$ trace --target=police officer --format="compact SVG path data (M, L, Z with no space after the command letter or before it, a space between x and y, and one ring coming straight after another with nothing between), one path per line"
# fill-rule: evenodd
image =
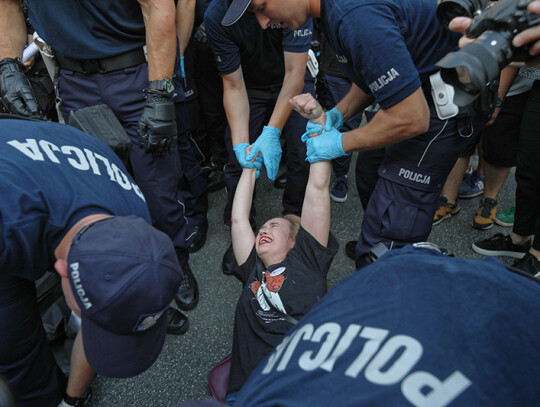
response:
M63 117L67 120L71 111L99 104L107 104L119 119L133 143L130 159L133 175L144 194L155 226L168 235L173 241L186 277L177 297L179 308L190 309L198 302L198 294L195 281L188 264L188 249L195 235L187 224L184 214L184 198L179 186L182 166L176 148L176 132L172 79L175 57L175 3L171 0L133 0L122 2L107 0L94 0L84 3L58 0L44 2L31 0L27 2L30 21L39 34L53 49L60 69L58 87ZM0 71L2 75L2 98L12 111L29 116L34 110L23 69L17 58L21 57L26 38L23 16L18 0L1 0L0 5L3 15L0 24Z
M182 282L182 273L171 238L152 227L144 195L129 175L118 157L107 147L96 139L67 125L5 118L0 125L0 236L0 375L6 379L13 391L18 406L64 406L75 405L88 387L96 372L108 377L125 377L137 375L147 369L156 359L163 345L167 328L169 305ZM68 305L81 319L81 327L73 346L69 378L67 383L48 346L38 307L35 282L54 266L61 277L63 291Z
M457 120L458 116L465 113L452 104L451 112L437 112L431 95L432 81L437 89L436 96L445 102L452 98L442 82L430 75L437 73L436 62L457 46L458 38L439 24L436 17L437 2L431 0L411 1L382 0L374 2L359 0L336 1L332 0L234 0L231 7L243 3L258 15L262 22L279 21L291 28L297 28L310 17L321 17L322 27L344 70L353 83L351 90L335 108L326 113L326 134L307 140L308 160L332 159L357 150L368 150L387 146L384 160L379 169L380 178L368 204L356 248L356 265L358 269L369 262L368 255L370 248L379 242L395 248L410 242L426 240L430 232L433 216L442 185L462 148L464 138L458 134L470 134L469 120ZM343 134L339 130L344 120L377 101L381 108L368 125Z
M280 137L283 130L287 145L287 184L283 197L283 213L300 214L308 176L308 165L305 161L305 147L299 139L307 121L291 109L287 100L302 91L314 94L314 80L306 70L308 51L310 47L312 31L311 19L294 30L280 26L277 22L260 26L253 12L231 17L226 13L230 3L226 0L214 0L206 10L204 22L209 43L213 50L219 72L223 81L223 100L228 122L225 138L229 155L229 162L224 169L228 195L228 200L224 216L225 223L230 226L231 206L242 168L254 167L249 161L260 151L269 179L275 180L281 157ZM230 245L222 262L223 271L229 275L237 266ZM246 147L254 142L250 155L246 157ZM254 212L252 208L251 223L255 228Z

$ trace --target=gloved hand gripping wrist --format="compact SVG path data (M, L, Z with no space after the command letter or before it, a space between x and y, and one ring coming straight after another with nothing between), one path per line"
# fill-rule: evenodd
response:
M281 158L282 151L280 141L281 132L279 129L269 126L264 126L261 134L253 144L252 148L247 158L248 161L253 159L259 151L262 155L262 159L266 168L268 177L271 180L275 180Z

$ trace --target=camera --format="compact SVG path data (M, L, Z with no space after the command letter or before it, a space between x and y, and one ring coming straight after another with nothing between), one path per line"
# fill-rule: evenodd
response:
M472 102L478 95L482 91L499 77L501 69L513 61L526 61L530 59L527 46L517 48L512 45L512 40L519 32L536 25L540 24L540 15L531 14L526 7L534 0L499 0L484 7L473 19L472 25L467 31L467 36L476 39L457 52L450 52L436 64L441 70L441 75L445 82L453 86L455 90L454 103L460 106L465 106ZM455 13L465 11L465 16L472 16L476 13L475 8L483 3L482 1L446 0L440 3L437 10L438 17L441 23L447 26L452 17L456 17Z
M442 0L437 8L437 16L441 24L448 28L450 21L456 17L466 17L473 18L480 15L482 11L488 4L490 0Z

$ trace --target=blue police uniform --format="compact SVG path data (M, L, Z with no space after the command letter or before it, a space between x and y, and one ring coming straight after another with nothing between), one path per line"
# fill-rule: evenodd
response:
M247 407L306 406L536 406L540 397L540 389L538 385L540 348L538 337L540 333L540 283L536 280L507 270L502 262L494 258L479 260L451 258L429 249L420 249L408 246L398 250L392 250L371 265L347 278L332 288L287 335L275 349L252 373L238 395L236 404Z
M120 216L137 215L150 223L151 218L142 192L130 176L120 160L109 148L94 138L69 126L55 123L38 123L20 120L2 120L0 129L0 264L0 375L4 376L14 391L18 406L57 406L65 389L65 378L48 347L38 308L34 282L54 267L54 250L72 226L86 216L103 213Z
M137 145L137 125L145 104L143 90L148 84L148 69L143 50L145 43L145 28L140 6L136 0L131 0L120 2L112 0L94 0L87 2L76 2L57 0L47 2L28 0L29 19L38 33L54 50L60 67L59 80L59 95L62 100L61 111L66 120L72 110L105 103L111 108L132 140L133 146L130 157L133 175L144 194L148 203L154 226L168 235L182 254L179 259L182 266L188 261L187 249L194 236L186 221L184 210L184 198L179 186L182 175L182 164L178 153L172 153L160 158L154 158ZM105 65L113 66L112 70L98 71ZM112 63L103 59L119 57ZM73 69L72 64L82 68Z
M206 175L197 158L192 145L188 139L191 135L192 130L188 116L189 110L186 105L194 100L197 96L197 90L192 81L184 80L182 75L179 52L179 44L177 39L176 59L173 77L173 81L175 88L173 99L175 103L175 111L178 134L177 149L180 159L182 171L181 187L183 194L185 209L185 216L190 226L201 226L206 220L208 207L207 190L208 183Z
M255 141L270 118L282 85L285 71L283 52L307 52L310 48L313 25L311 19L300 29L292 31L286 28L272 26L262 31L255 14L247 12L233 25L224 27L221 23L229 5L228 0L214 0L206 10L204 22L208 40L214 53L218 70L222 76L234 72L241 66L250 104L249 129L250 144ZM305 160L306 149L299 136L304 133L307 120L295 112L292 112L283 129L287 145L287 184L283 197L283 212L300 215L308 177L309 166ZM228 194L228 200L224 216L225 223L229 225L233 198L242 170L233 151L230 127L226 128L225 140L229 155L229 161L224 170ZM315 95L314 80L306 70L303 92ZM253 224L254 206L252 206L251 219Z
M321 17L322 27L346 74L363 91L373 96L382 109L388 109L412 94L424 84L429 84L429 76L438 70L435 63L457 47L458 35L444 29L436 19L436 0L381 0L377 1L353 0L321 0ZM442 187L467 139L459 134L467 135L471 132L467 111L461 111L467 118L456 117L441 121L437 116L430 93L426 92L425 96L431 110L429 130L425 133L386 148L384 160L379 168L379 179L366 210L359 239L356 248L356 267L368 265L368 252L377 242L383 242L389 247L400 247L407 243L426 240L431 230L433 216Z

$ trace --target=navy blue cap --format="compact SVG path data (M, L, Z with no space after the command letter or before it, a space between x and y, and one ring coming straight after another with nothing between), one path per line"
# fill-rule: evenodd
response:
M239 20L247 9L251 1L252 0L232 0L232 1L225 15L222 20L221 24L225 26L229 26L233 24Z
M102 376L123 378L137 375L149 368L158 357L165 339L167 324L167 310L182 281L183 277L172 242L168 236L149 225L144 219L134 216L106 218L83 227L73 240L68 256L68 275L73 294L81 310L81 324L84 352L91 367Z

